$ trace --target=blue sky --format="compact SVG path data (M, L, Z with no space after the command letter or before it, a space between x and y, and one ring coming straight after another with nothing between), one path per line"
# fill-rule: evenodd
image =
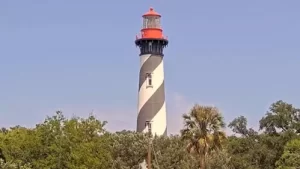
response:
M258 121L266 112L270 104L280 99L300 107L300 81L298 77L300 58L300 43L299 0L282 1L278 0L263 0L243 1L237 0L215 1L206 1L192 0L188 2L169 0L140 1L136 0L128 1L113 0L107 1L91 0L87 1L77 0L26 1L22 0L1 0L0 6L0 126L24 125L28 127L40 122L48 115L53 115L56 110L61 110L68 116L72 115L85 116L92 112L100 119L109 121L108 128L113 131L125 128L134 130L136 125L139 63L138 49L134 45L135 37L142 25L141 15L147 11L150 6L163 15L162 22L164 30L170 41L169 47L165 51L165 77L169 132L176 133L182 125L181 114L185 112L195 103L217 106L223 113L227 122L240 115L246 116L251 126L256 126Z

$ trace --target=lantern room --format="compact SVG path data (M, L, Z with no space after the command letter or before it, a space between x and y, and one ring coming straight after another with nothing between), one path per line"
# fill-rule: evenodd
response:
M163 35L163 31L162 29L160 19L161 21L161 15L156 12L155 12L153 8L151 8L148 12L143 15L143 25L139 36L137 34L135 43L140 49L140 55L149 54L154 54L158 55L163 56L163 50L168 44L168 40Z
M143 16L143 24L141 32L141 34L140 38L147 39L165 39L163 36L161 24L161 15L155 11L154 10L153 8L149 8L151 9L146 13Z
M161 15L160 15L156 12L155 12L153 8L150 8L150 12L149 10L146 14L143 15L143 29L153 28L160 29L161 29L160 21Z

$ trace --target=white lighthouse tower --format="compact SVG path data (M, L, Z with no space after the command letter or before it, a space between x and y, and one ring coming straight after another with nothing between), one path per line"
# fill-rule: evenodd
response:
M161 25L161 15L154 11L152 7L147 13L143 15L143 26L141 30L141 35L136 38L135 44L139 47L140 51L140 68L139 79L138 102L137 132L148 132L150 126L151 128L150 130L153 135L167 135L167 127L165 93L164 77L163 50L168 44L168 40L163 36L163 31Z

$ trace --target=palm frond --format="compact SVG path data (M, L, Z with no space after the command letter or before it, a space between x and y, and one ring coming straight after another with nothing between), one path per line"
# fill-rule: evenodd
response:
M226 138L225 134L222 130L225 126L224 119L219 111L216 107L206 106L201 106L197 104L190 110L189 114L184 114L183 116L185 129L181 130L182 139L189 141L187 148L188 152L195 152L199 155L206 156L210 151L220 149L223 142Z

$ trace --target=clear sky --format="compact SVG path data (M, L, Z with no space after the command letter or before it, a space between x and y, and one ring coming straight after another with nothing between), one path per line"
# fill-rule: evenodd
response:
M135 130L137 113L137 101L139 62L139 52L133 42L142 25L141 15L151 6L163 16L162 21L165 33L171 42L165 52L165 77L169 132L176 133L182 125L181 115L195 103L217 106L223 113L227 122L240 115L246 116L251 126L257 126L258 121L266 112L270 104L280 99L300 107L300 80L299 76L300 54L300 0L264 0L240 1L242 0L210 1L191 0L187 2L170 0L133 0L129 1L115 0L106 1L92 0L53 0L49 1L17 0L0 0L0 126L24 125L29 127L41 122L48 115L53 115L56 110L61 110L69 117L73 114L86 117L92 111L99 119L109 121L107 128L112 131L124 129Z

